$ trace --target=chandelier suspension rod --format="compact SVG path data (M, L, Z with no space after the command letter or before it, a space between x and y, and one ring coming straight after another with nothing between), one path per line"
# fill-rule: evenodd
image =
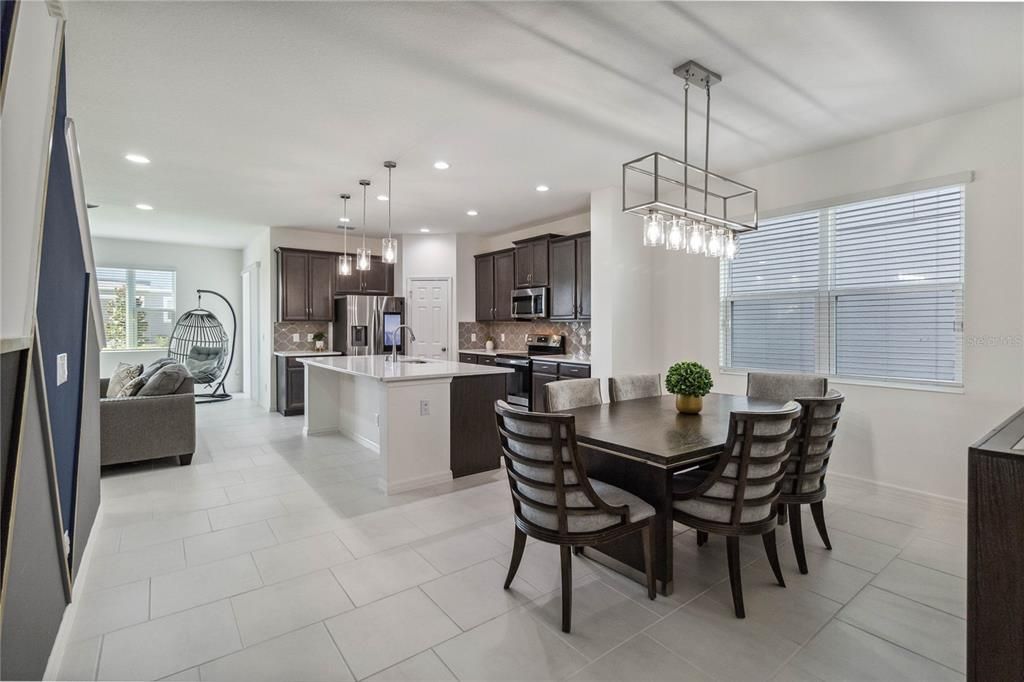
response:
M708 185L709 179L707 171L709 166L710 119L711 95L711 84L709 79L705 84L706 94L706 128L705 132L704 185L704 213L708 213Z
M687 80L684 84L684 163L686 164L684 167L684 208L688 208L688 189L689 185L688 180L688 111L689 107L688 102L688 97L689 83Z

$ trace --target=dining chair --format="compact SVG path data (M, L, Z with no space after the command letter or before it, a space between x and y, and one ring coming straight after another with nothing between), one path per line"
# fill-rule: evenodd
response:
M655 510L651 505L627 491L587 476L583 462L579 455L573 416L521 411L500 400L495 403L496 423L513 500L515 528L514 545L504 588L509 589L523 557L527 536L559 546L561 562L562 630L567 633L571 631L572 577L572 548L602 544L632 534L638 534L642 546L649 600L656 598L652 556L652 539Z
M600 379L594 378L578 379L554 381L545 385L546 395L546 403L548 412L562 412L581 407L600 405L602 401Z
M661 378L659 374L649 374L647 375L630 375L618 377L612 377L608 378L610 399L612 402L660 396L662 392Z
M697 530L699 546L705 543L709 533L724 535L726 539L728 567L736 618L745 618L740 570L739 541L741 536L760 535L770 564L779 585L785 587L777 553L775 534L777 515L776 503L780 492L786 464L796 443L801 406L790 400L781 410L768 412L732 411L725 446L712 471L695 470L674 478L673 507L673 520Z
M828 550L832 550L825 523L823 501L826 496L825 475L838 425L840 412L845 396L833 388L823 397L801 397L795 399L803 407L799 421L796 447L787 464L778 501L779 508L788 508L790 529L798 566L800 574L807 574L808 570L804 551L800 505L806 504L810 505L812 516L822 541Z
M828 390L826 377L809 374L775 373L764 373L752 372L748 373L747 390L747 397L771 400L793 400L799 397L823 397ZM778 522L781 526L787 523L787 510L786 506L780 506L778 512Z

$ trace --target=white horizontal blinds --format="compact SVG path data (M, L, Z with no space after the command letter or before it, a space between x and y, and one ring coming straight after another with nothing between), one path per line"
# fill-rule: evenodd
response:
M835 320L834 373L841 376L953 383L962 383L963 186L953 186L846 205L832 209L832 244L834 281L831 293Z
M107 339L107 349L156 348L166 348L176 319L176 272L169 270L97 267L97 278Z
M739 236L737 256L723 266L723 295L725 320L723 324L723 364L736 368L750 368L797 372L814 372L816 364L816 298L820 281L819 248L819 212L809 212L761 222L758 231Z

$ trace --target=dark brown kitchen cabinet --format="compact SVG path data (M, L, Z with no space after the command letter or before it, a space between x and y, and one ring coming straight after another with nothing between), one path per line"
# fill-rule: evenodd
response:
M346 276L336 275L336 282L335 295L394 295L394 285L393 264L384 263L380 257L371 257L370 269L365 271L354 270L355 254L350 254L353 266L352 274ZM336 259L340 254L333 254Z
M558 236L548 234L514 242L515 248L515 288L543 287L549 285L549 245L552 238Z
M511 293L514 287L515 265L515 255L513 249L478 255L475 258L475 275L476 321L507 321L512 319L511 300Z
M278 249L278 275L279 321L331 321L333 317L334 275L336 261L334 254L286 249Z
M476 354L468 353L459 353L459 363L477 364L477 358Z
M531 390L531 400L530 411L547 412L545 386L549 383L561 380L583 378L590 378L591 370L589 365L570 363L533 360L531 364L532 368L531 379L532 383Z
M277 411L285 416L302 415L304 411L304 388L305 372L304 365L295 357L277 356Z
M549 249L550 257L549 261L550 281L549 318L553 320L566 320L589 319L591 315L590 274L590 238L589 233L551 240Z

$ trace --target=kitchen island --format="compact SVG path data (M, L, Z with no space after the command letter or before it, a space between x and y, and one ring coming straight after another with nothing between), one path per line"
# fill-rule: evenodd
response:
M386 355L310 357L299 360L305 365L305 436L339 432L380 453L383 473L379 486L387 494L394 494L447 481L456 477L500 467L500 448L494 423L493 402L505 398L507 368L399 356L396 362Z

